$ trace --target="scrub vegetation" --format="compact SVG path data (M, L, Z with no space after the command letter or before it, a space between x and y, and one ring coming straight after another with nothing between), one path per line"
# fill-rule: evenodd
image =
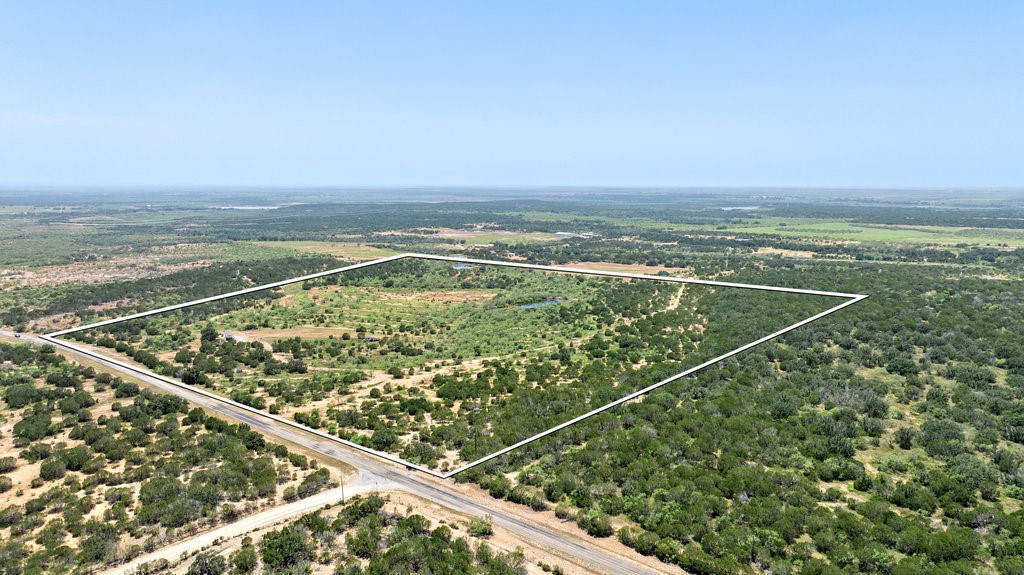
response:
M901 206L878 198L797 193L773 196L651 193L622 196L611 193L554 201L515 198L465 202L371 204L314 202L257 213L197 209L176 212L171 199L154 214L126 205L114 208L54 200L54 206L0 212L9 223L4 252L3 323L15 330L50 323L71 325L295 276L379 253L359 250L415 251L552 264L616 264L653 272L684 269L693 277L869 294L871 298L712 368L457 476L503 498L574 523L594 537L615 537L634 549L695 573L996 573L1006 575L1024 572L1024 250L1020 249L1024 217L1018 198L909 197ZM431 281L469 271L448 269L398 274L388 289L370 276L286 288L182 315L181 326L138 324L131 333L84 334L97 347L106 336L140 361L265 408L438 466L486 454L538 430L693 364L720 346L724 351L837 303L687 286L675 310L667 310L676 295L651 288L635 301L589 280L558 279L551 290L526 282L530 295L561 298L561 303L531 308L488 305L515 294L470 282L459 301L391 297L382 294L448 292ZM104 267L126 254L174 258L196 265L145 278L33 283L32 276L72 265ZM521 336L489 339L477 331L480 353L453 333L464 313L512 312L523 318L558 318L558 322L483 323L502 333L522 324ZM75 227L70 219L103 215L105 209L117 217L150 217L126 229L109 224ZM352 250L311 252L309 245L352 245ZM24 415L7 409L9 426ZM241 334L228 342L225 328Z
M471 525L466 533L459 533L465 526L456 522L435 524L427 518L408 510L388 509L386 499L376 494L363 497L357 496L337 509L324 512L311 512L280 528L264 533L257 542L248 537L244 538L239 549L229 553L203 552L192 559L188 571L189 575L220 575L230 572L240 575L255 573L271 574L300 573L351 575L391 575L397 573L427 573L439 575L521 575L526 572L523 552L519 549L504 553L496 550L486 541L487 535L474 534ZM159 565L149 565L146 571L156 571Z
M221 523L235 521L264 506L313 494L331 482L328 471L281 445L272 444L247 427L210 416L177 397L150 393L137 385L64 361L51 347L0 344L0 395L4 408L0 426L0 473L0 573L65 573L123 561L171 541Z
M72 334L78 341L119 353L163 374L218 391L235 400L274 413L287 413L299 422L443 471L475 460L733 348L836 304L829 298L647 280L602 277L417 259L402 259L287 286L254 302L224 301Z

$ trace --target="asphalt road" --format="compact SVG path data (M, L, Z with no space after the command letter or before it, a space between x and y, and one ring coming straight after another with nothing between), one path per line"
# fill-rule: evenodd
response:
M584 536L574 537L536 525L521 517L462 496L445 488L443 483L451 480L434 480L337 443L309 434L222 401L168 383L164 381L106 360L102 356L86 355L74 349L61 346L61 353L72 358L84 358L103 365L113 372L124 373L170 393L180 396L194 404L249 425L254 429L304 447L355 467L360 473L359 482L365 484L372 482L381 488L405 491L459 512L480 517L491 515L494 524L542 547L552 549L607 573L633 575L652 575L669 572L679 572L666 565L664 569L653 569L637 562L629 557L616 555L594 545ZM21 341L38 344L52 343L35 336L22 334ZM0 335L13 336L11 332L0 331Z

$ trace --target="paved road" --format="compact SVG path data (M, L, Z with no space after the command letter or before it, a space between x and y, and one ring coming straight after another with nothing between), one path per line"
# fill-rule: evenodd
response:
M629 557L617 555L599 548L582 536L576 537L539 526L522 517L465 497L446 488L444 482L411 472L367 454L310 434L231 404L167 382L98 355L84 354L75 349L61 346L58 339L57 344L65 355L74 358L84 358L103 365L112 371L127 374L214 412L248 424L254 429L304 447L355 467L360 473L359 482L363 484L373 483L383 489L387 488L401 490L424 498L455 511L480 517L490 514L494 525L508 530L542 547L557 551L607 573L630 575L653 575L661 573L680 572L665 565L663 569L655 569L641 564ZM40 344L52 343L35 336L23 334L22 341ZM10 332L0 331L0 335L13 336Z

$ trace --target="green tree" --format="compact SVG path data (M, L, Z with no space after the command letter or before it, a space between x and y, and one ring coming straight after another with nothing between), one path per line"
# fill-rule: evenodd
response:
M979 535L969 528L957 526L952 526L945 530L933 535L928 544L927 555L935 562L945 562L963 559L971 559L975 557L980 546Z
M306 562L312 561L314 557L315 547L308 535L293 526L288 526L279 530L269 532L262 537L260 544L261 558L264 566L269 572L274 572Z
M347 549L358 557L365 558L369 558L375 556L379 550L381 533L379 528L364 525L360 527L352 534L347 535L345 540Z
M231 555L230 559L230 563L232 567L231 571L232 575L246 575L253 572L256 568L258 563L258 558L250 536L245 536L242 540L240 549Z
M897 445L902 449L907 450L911 449L913 440L915 436L915 432L911 429L906 427L902 427L895 432L894 439Z
M227 569L227 563L223 556L209 552L202 552L195 557L187 572L187 575L222 575Z

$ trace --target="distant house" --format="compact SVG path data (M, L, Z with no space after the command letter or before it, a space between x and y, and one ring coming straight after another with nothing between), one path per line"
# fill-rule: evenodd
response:
M367 336L363 338L363 341L368 342L378 342L382 339L381 338L376 336Z

